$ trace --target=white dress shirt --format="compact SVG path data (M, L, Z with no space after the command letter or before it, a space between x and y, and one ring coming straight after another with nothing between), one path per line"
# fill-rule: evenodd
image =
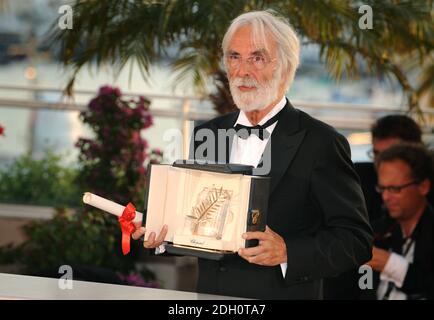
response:
M383 299L388 287L388 283L391 282L395 285L394 286L389 295L388 300L407 300L407 295L403 292L398 289L402 287L404 282L408 269L410 263L412 263L414 258L415 242L410 240L412 239L408 237L403 245L402 252L408 252L404 255L400 255L392 252L383 270L380 275L380 282L379 286L377 290L377 297L380 301ZM408 248L406 247L411 246Z
M277 124L277 121L264 130L269 132L268 138L261 139L256 135L252 134L247 139L243 139L235 135L234 137L230 154L230 163L235 163L239 164L250 165L256 168L259 164L263 153L267 144L268 140ZM286 103L286 98L284 95L281 100L276 105L259 123L259 125L263 125L285 107ZM239 124L247 126L253 126L248 119L244 111L240 111L238 118L234 125ZM284 278L285 276L287 267L287 263L283 263L280 265Z

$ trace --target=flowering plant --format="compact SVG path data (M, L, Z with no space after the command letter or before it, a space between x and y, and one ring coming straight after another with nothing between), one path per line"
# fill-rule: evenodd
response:
M80 151L79 160L81 167L79 182L86 190L111 199L116 202L125 204L132 201L138 209L143 205L144 183L146 172L144 165L147 156L148 143L141 135L141 131L150 127L153 123L149 108L150 101L143 97L127 100L123 99L119 89L108 86L100 88L98 96L91 100L86 111L81 112L80 117L85 124L89 125L95 134L94 139L80 138L76 144Z
M118 88L107 86L100 88L98 95L89 102L88 109L80 113L80 119L92 129L93 137L80 138L76 144L79 150L77 182L80 190L89 191L123 204L132 201L140 212L144 208L145 180L146 169L143 163L147 160L155 164L162 156L161 151L156 150L147 155L148 142L142 138L141 131L152 126L152 119L149 109L150 102L144 97L125 100ZM135 276L137 255L144 250L138 241L131 242L131 254L122 256L119 222L111 216L86 206L76 214L69 215L59 212L51 221L35 222L27 226L24 231L29 240L19 247L19 260L31 274L38 275L43 274L47 270L58 269L60 265L69 265L82 266L104 268L114 270L120 275L128 275L123 277L126 284L151 286L156 277L148 269L145 277ZM88 279L93 274L88 274Z
M135 99L125 99L119 89L111 86L105 86L100 88L98 95L89 102L88 109L80 113L80 119L91 128L94 133L93 138L80 138L75 145L79 148L79 161L80 173L78 177L78 183L82 190L91 192L125 205L131 201L140 212L144 208L144 203L146 169L144 165L149 156L147 152L148 144L141 134L142 130L149 128L153 123L149 109L150 101L141 96ZM118 221L111 216L103 214L99 211L86 206L83 220L89 220L92 225L101 229L106 236L102 240L115 268L124 272L129 272L134 269L135 255L139 252L133 248L139 247L139 242L132 242L131 253L127 256L123 256L120 246L120 241L121 234Z

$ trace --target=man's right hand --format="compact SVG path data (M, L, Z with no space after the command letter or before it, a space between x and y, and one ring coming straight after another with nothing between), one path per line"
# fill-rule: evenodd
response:
M168 226L164 225L161 230L157 238L155 232L151 232L149 236L147 241L144 241L144 247L148 249L156 248L163 244L163 243L168 231ZM145 235L146 231L145 227L140 227L132 234L132 238L135 240L139 239L141 236Z

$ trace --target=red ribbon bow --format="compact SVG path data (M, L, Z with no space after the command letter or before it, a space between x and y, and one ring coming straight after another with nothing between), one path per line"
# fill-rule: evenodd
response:
M128 203L123 212L122 215L118 218L122 232L122 251L124 255L128 254L130 251L130 239L131 235L136 229L136 228L133 222L132 222L135 217L136 213L136 209L134 205L132 203Z

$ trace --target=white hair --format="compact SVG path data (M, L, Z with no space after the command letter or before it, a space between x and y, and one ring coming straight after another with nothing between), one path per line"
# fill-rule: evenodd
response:
M285 78L285 90L289 89L293 81L297 69L299 65L300 46L298 36L289 23L284 19L275 15L269 11L252 11L241 15L234 19L228 29L223 39L222 44L223 53L225 58L230 42L235 32L241 27L246 26L250 26L252 31L252 40L255 46L266 46L266 39L271 35L277 43L278 59L281 65L279 68L281 72L281 77ZM225 62L226 71L228 69ZM266 51L269 48L265 47Z

